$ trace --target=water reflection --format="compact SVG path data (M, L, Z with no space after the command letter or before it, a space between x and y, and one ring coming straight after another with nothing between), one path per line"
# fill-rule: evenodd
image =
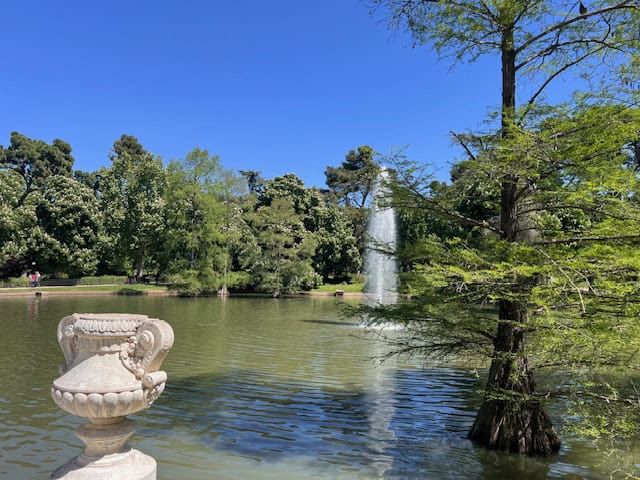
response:
M463 369L423 370L407 362L395 360L380 365L371 360L384 354L383 347L363 338L354 322L340 320L333 300L210 299L188 300L169 298L122 297L44 298L31 308L31 299L2 300L4 335L0 337L0 479L43 479L58 465L77 454L82 445L72 432L83 420L60 411L49 398L49 386L63 357L54 338L57 321L69 312L131 312L160 317L173 324L177 340L164 365L170 375L167 388L154 407L133 417L141 427L132 439L135 446L159 460L159 479L278 479L403 480L465 478L476 479L609 478L598 471L596 452L585 443L568 438L559 457L549 461L495 453L476 447L465 438L478 406L475 391L483 383Z
M309 471L345 475L351 472L358 478L459 478L461 472L450 469L450 448L463 446L467 459L459 464L469 473L474 454L464 437L473 419L473 414L451 396L461 387L476 382L454 372L447 372L448 380L444 383L438 380L440 373L432 372L431 378L413 375L416 371L386 368L378 370L379 381L368 390L335 388L307 383L274 381L273 377L257 371L237 371L224 375L200 375L181 379L168 385L165 401L140 417L150 435L154 429L174 438L168 445L193 441L210 451L225 452L257 462L272 464L308 462ZM475 473L482 471L482 465L475 459Z

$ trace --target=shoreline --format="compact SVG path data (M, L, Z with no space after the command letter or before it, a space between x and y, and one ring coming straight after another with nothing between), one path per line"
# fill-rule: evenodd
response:
M137 290L129 292L105 290L92 290L91 286L81 287L72 287L79 290L68 290L69 287L55 287L22 288L10 288L0 289L0 298L31 297L75 296L145 296L168 297L180 297L176 292L166 289ZM367 295L362 292L346 292L337 296L335 292L302 292L297 294L284 294L279 298L316 297L355 298L363 298ZM255 297L270 298L272 295L259 293L248 292L246 293L229 293L227 297ZM217 295L205 295L210 297Z

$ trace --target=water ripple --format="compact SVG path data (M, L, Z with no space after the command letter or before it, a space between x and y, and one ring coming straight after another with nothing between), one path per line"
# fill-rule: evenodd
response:
M177 340L164 365L169 375L168 387L152 408L132 416L140 426L132 440L133 445L159 460L159 479L256 479L409 480L462 478L479 479L601 478L594 453L583 444L567 443L560 456L550 462L491 452L473 445L465 438L476 413L478 380L463 369L424 370L392 360L378 367L371 359L384 355L384 348L362 338L361 331L353 322L340 320L334 302L309 300L201 299L196 301L131 297L97 297L90 299L46 299L38 304L26 299L2 301L6 335L0 336L0 480L46 478L53 469L81 451L82 445L72 432L85 420L64 413L55 406L48 393L62 356L55 339L56 324L64 315L76 311L143 313L171 321Z

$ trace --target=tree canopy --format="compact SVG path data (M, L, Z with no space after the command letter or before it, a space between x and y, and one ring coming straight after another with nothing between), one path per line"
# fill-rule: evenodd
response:
M51 176L60 175L70 175L74 161L71 155L71 148L69 144L59 139L53 139L52 145L40 140L35 140L17 132L12 132L9 146L0 151L0 169L9 169L19 174L23 181L22 193L18 199L17 206L22 206L28 195L35 190L42 189L46 180Z
M626 240L604 232L618 220L635 223L635 213L620 215L635 188L618 153L637 136L637 122L622 87L622 77L632 69L638 50L639 4L635 1L595 1L586 10L574 2L503 0L490 2L407 0L374 0L373 7L384 11L392 27L406 29L416 45L425 45L456 61L473 61L486 54L499 59L501 102L495 131L482 134L452 134L468 158L454 172L456 180L450 189L436 191L433 182L416 181L411 170L400 172L405 184L397 190L401 205L419 205L439 217L464 228L458 236L445 240L433 235L421 241L423 260L419 269L423 274L422 300L436 296L446 306L452 301L469 313L455 321L436 314L430 306L420 319L438 318L455 331L447 341L430 345L435 352L470 345L490 347L491 361L485 397L469 437L488 446L522 453L549 455L558 451L561 442L537 392L530 361L540 331L562 334L563 327L540 328L532 313L556 311L548 303L555 292L571 290L582 307L588 288L577 279L592 278L564 261L572 257L559 246L607 244ZM591 89L581 102L563 110L540 103L553 81L569 72L581 76ZM493 305L497 311L497 320L478 312L477 305ZM615 100L606 84L616 84ZM425 247L439 251L439 257L430 256ZM573 192L574 181L582 187ZM613 194L619 181L621 192ZM556 237L545 238L553 230ZM430 302L417 301L415 307ZM437 330L442 335L451 328ZM551 313L544 318L551 323Z

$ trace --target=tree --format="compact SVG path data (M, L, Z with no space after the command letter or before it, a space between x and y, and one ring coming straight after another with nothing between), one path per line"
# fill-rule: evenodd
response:
M611 60L614 67L628 62L628 56L637 52L638 2L633 0L592 2L588 11L575 11L575 2L530 2L519 0L502 0L493 2L408 0L373 0L374 7L385 6L390 13L390 21L393 26L408 29L416 45L430 45L442 56L452 55L457 61L472 61L483 55L495 55L500 59L501 77L500 123L498 133L492 138L493 150L484 149L481 156L476 154L473 147L484 144L482 137L455 137L471 159L488 168L498 192L498 223L493 225L485 220L474 219L440 205L433 209L469 226L492 232L500 239L493 251L498 253L491 261L501 265L513 264L515 257L528 257L521 234L528 220L523 204L537 187L536 178L539 173L548 178L562 170L563 163L553 156L547 157L548 163L541 165L534 164L523 145L531 146L537 136L528 136L527 127L540 125L539 104L548 86L561 75L577 67L588 73L597 63ZM485 332L492 343L493 351L485 397L469 437L490 447L531 454L549 455L558 451L560 442L541 401L535 395L535 385L527 356L527 341L530 331L529 299L539 280L536 275L522 274L522 269L510 270L511 286L501 289L498 284L489 298L497 307L498 317L495 333ZM525 75L531 89L518 107L516 85ZM554 143L543 142L548 149Z
M35 190L42 189L44 182L50 177L56 175L70 175L74 160L71 154L71 148L69 144L59 139L54 139L51 145L39 140L31 139L17 132L12 132L9 147L0 150L0 169L6 168L18 173L23 179L23 190L18 200L17 207L22 206L29 194Z
M222 167L218 156L210 156L208 151L195 148L184 159L170 162L167 173L167 181L164 196L166 203L165 218L166 226L161 264L163 271L192 279L189 294L215 291L219 286L215 276L223 273L228 263L227 241L225 227L228 221L227 213L228 209L224 202L231 197L238 184L238 179Z
M163 235L163 221L164 201L163 196L165 181L165 171L161 158L151 155L140 145L136 138L128 135L123 135L115 142L111 156L112 165L101 173L101 196L102 208L105 215L105 231L110 237L111 251L107 253L115 270L132 268L137 279L142 277L145 266L145 260L156 255Z
M325 281L332 275L336 278L344 278L349 274L360 271L362 262L354 232L348 218L340 207L329 203L319 210L317 222L318 227L316 236L317 240L317 246L314 256L314 267L317 273L321 275Z
M240 175L245 179L249 193L254 194L260 194L263 188L265 180L261 176L262 171L252 170L239 170Z
M247 215L247 221L253 232L252 242L255 247L251 250L247 249L242 259L243 267L250 271L255 289L271 292L274 296L278 296L283 292L295 292L302 288L310 288L319 283L318 275L314 272L311 263L316 244L314 236L307 232L301 219L287 198L276 198L268 205L263 205Z
M365 245L365 237L368 214L368 204L369 196L374 186L380 167L374 158L375 152L370 146L364 145L349 151L340 167L328 166L325 171L326 183L332 196L343 208L351 224L358 247L360 257L363 256Z
M18 206L23 190L23 182L21 177L18 173L11 170L0 170L0 276L17 276L31 267L31 261L28 257L28 249L27 242L36 223L35 205L28 203Z
M37 225L32 229L28 239L29 255L36 263L40 270L54 274L64 274L74 277L94 274L98 265L97 246L102 226L98 200L94 194L93 190L70 177L58 175L50 178L46 183L46 187L38 196L36 207Z
M376 177L380 169L374 158L374 150L368 145L358 146L357 150L350 149L340 167L327 167L325 171L326 182L330 190L336 197L340 203L347 207L355 207L361 209L366 206L368 197L374 185Z
M80 170L73 170L73 178L82 184L90 188L96 192L99 192L100 187L100 183L101 177L99 172L87 172Z

